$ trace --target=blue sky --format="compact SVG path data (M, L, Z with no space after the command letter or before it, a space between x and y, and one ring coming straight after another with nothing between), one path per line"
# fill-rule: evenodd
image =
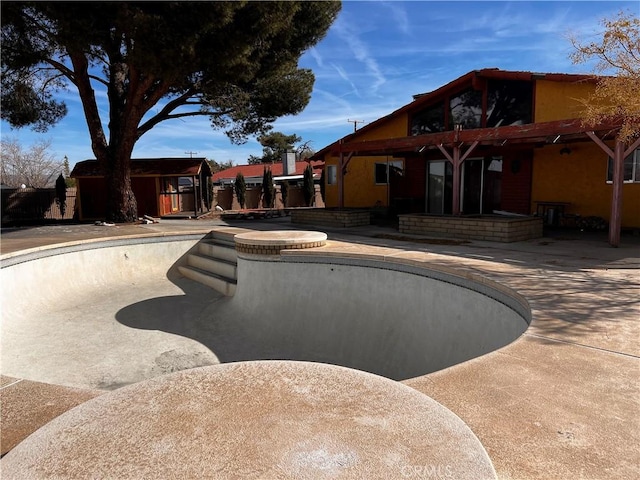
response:
M640 17L640 0L630 1L513 1L509 2L417 1L344 1L342 11L325 38L301 57L300 66L314 70L316 81L310 103L300 115L278 119L273 130L300 136L316 151L353 131L354 125L347 120L371 122L410 102L413 94L431 91L472 70L486 68L543 72L591 73L592 65L572 65L569 57L572 47L566 35L572 31L582 39L589 39L601 31L600 19L614 16L622 9ZM253 139L242 145L233 145L223 132L212 130L205 117L162 123L142 137L134 150L133 157L188 157L190 151L196 156L244 165L249 155L261 156L262 147ZM66 155L72 167L78 161L94 157L80 104L73 91L63 95L69 107L68 117L44 134L25 129L13 130L3 121L0 132L3 139L16 137L25 149L38 139L51 140L53 157L61 159Z

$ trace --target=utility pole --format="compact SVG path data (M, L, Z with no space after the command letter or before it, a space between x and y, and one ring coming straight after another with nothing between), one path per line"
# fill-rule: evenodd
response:
M350 120L348 119L347 121L354 124L354 133L356 132L357 128L357 124L360 123L365 123L364 121L354 120Z
M189 154L191 159L192 157L193 159L193 155L198 153L199 152L188 151L190 152L185 152L185 154Z

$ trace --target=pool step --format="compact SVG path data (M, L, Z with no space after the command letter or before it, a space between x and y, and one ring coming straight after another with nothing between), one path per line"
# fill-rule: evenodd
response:
M237 279L237 262L228 260L224 258L230 255L225 255L225 257L219 256L209 255L199 253L197 254L189 254L187 260L187 265L198 268L200 270L207 271L216 275L236 281Z
M212 231L209 237L198 243L197 253L190 253L187 258L187 264L179 267L179 271L186 277L203 284L227 296L234 295L237 284L237 253L235 249L234 235L247 231L244 229L230 227L228 229Z
M186 277L211 288L221 293L226 296L234 296L237 284L235 280L219 276L206 270L200 269L195 266L178 266L179 271Z

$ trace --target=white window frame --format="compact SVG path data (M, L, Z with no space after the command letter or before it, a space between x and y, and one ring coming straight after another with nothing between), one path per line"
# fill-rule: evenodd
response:
M337 183L337 165L328 165L326 166L327 172L326 179L327 185L336 185Z
M623 183L640 183L640 149L637 149L624 159L624 162L631 161L631 179L623 179ZM610 168L613 161L612 157L608 157L607 169L606 174L606 184L613 184L613 178L609 178L609 173L614 169Z
M389 166L395 166L399 167L404 173L404 160L400 159L394 159L389 161L381 162L375 162L374 167L374 181L375 185L389 185ZM385 168L385 177L386 177L384 182L378 182L376 176L377 166L382 164Z

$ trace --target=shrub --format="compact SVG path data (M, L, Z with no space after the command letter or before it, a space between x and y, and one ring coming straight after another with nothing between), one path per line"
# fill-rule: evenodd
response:
M62 219L63 218L66 210L66 191L67 185L64 177L61 173L57 179L55 184L56 198L56 202L58 203Z
M270 168L265 167L263 173L262 189L263 201L263 205L267 208L273 208L275 199L275 188L273 182L273 176Z
M315 188L313 178L313 170L311 164L308 164L304 171L303 184L303 193L306 205L311 207L315 194Z
M234 188L237 199L240 205L241 209L245 209L246 193L246 185L245 180L243 175L240 171L236 176L236 179L234 184Z

